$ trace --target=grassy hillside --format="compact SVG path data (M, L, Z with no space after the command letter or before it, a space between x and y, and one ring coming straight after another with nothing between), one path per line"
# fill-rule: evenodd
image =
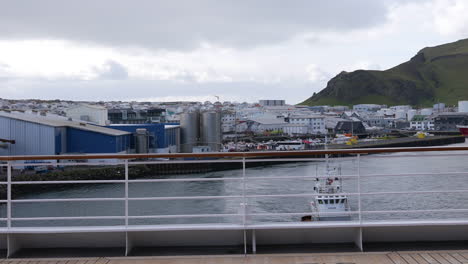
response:
M325 89L306 100L300 104L313 105L350 105L362 103L371 103L392 105L407 104L418 106L428 106L437 102L443 102L449 105L454 105L460 100L468 100L468 38L456 42L434 47L424 48L409 61L385 71L372 71L360 70L349 73L344 71L329 81Z

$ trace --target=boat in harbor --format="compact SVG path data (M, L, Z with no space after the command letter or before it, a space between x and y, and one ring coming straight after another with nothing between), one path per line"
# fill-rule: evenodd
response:
M466 137L468 137L468 125L457 125L458 130L459 128L460 133Z
M327 165L326 172L327 177L322 179L316 178L315 180L314 193L316 194L310 204L312 215L302 217L302 221L346 221L351 219L350 211L350 207L347 195L343 194L342 189L342 178L339 177L341 173L340 168L332 168Z

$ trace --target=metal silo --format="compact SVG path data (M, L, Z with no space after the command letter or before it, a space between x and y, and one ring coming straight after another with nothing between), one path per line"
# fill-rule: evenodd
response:
M191 153L194 145L195 147L198 143L199 137L199 112L190 112L181 114L180 120L181 136L181 153Z
M221 114L218 112L205 112L202 114L201 131L201 140L199 144L209 146L213 152L218 152L221 148L221 140L222 136L221 131Z
M135 150L136 153L148 153L149 151L149 134L147 130L147 129L142 128L138 128L137 130L136 128L135 139L136 139Z

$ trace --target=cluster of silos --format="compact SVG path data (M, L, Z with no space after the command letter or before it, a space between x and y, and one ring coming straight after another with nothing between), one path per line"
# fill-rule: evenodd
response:
M201 129L200 128L201 136L200 145L209 146L212 152L216 152L220 151L221 147L221 141L222 137L221 130L221 114L218 112L203 112L200 125Z
M189 112L181 114L180 118L181 136L181 152L186 153L192 153L193 147L198 145L199 139L200 113L196 111L194 112Z
M184 153L191 153L194 146L209 146L212 152L218 152L221 148L221 141L222 137L221 128L221 113L212 111L202 112L194 111L181 114L180 122L181 130L181 151Z

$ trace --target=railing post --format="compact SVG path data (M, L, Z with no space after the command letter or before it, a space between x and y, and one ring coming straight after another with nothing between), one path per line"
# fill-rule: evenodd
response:
M247 206L246 201L246 166L245 157L243 157L242 162L243 167L242 172L242 180L243 186L242 186L243 208L243 223L245 226L246 222L246 204Z
M246 191L246 166L245 157L243 157L242 160L242 167L243 165L242 174L242 184L243 182L242 191L242 195L243 199L242 203L243 219L243 224L244 244L244 254L247 254L247 235L246 224L247 216L246 218L247 210Z
M12 197L12 183L11 185L12 179L12 166L11 161L8 161L7 164L7 227L11 229L12 207L11 201Z
M129 194L129 172L128 159L125 159L124 161L125 173L125 226L128 227L129 222L128 218L129 214L128 202Z
M358 210L359 222L361 225L362 221L362 216L361 211L362 213L361 202L361 173L360 168L360 154L357 154L357 166L358 182L357 186L358 198Z

